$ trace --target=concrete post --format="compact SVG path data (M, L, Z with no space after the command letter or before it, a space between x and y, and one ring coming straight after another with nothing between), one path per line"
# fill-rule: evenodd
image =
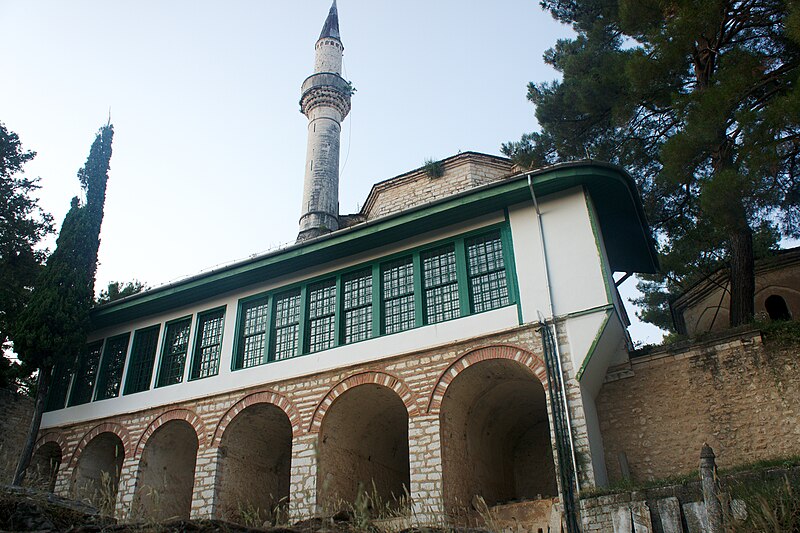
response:
M700 473L702 490L708 519L708 533L723 533L722 520L722 508L716 478L716 472L715 455L711 447L704 443L700 456Z

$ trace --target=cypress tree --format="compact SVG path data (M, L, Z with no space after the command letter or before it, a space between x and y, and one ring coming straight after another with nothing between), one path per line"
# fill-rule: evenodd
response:
M38 370L36 401L28 438L15 473L13 484L20 486L31 459L54 369L56 364L71 366L84 345L89 328L89 312L94 300L94 286L98 253L113 135L113 127L109 124L99 130L84 167L77 173L86 201L74 197L62 224L56 246L39 277L28 304L20 317L14 344L21 360Z

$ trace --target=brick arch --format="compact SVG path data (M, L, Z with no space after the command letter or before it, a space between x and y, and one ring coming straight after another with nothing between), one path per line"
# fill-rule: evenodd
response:
M263 390L249 395L240 400L227 410L218 423L211 442L213 447L219 447L222 436L227 427L238 414L248 407L259 404L271 404L281 409L287 416L291 424L293 437L299 436L301 429L301 418L299 412L292 402L288 400L285 396L270 390Z
M33 452L35 454L38 449L45 444L52 442L56 443L59 447L61 451L62 455L62 462L67 449L66 442L61 434L56 432L48 432L43 435L36 441Z
M375 384L394 390L407 408L409 416L415 416L419 414L416 396L404 382L395 376L383 372L373 371L368 371L353 375L343 380L333 387L317 405L309 427L309 433L316 433L320 430L322 421L328 409L339 396L349 389L360 385Z
M447 389L457 375L470 366L485 360L500 359L513 360L529 370L542 384L547 392L547 378L545 365L540 357L524 349L511 345L494 345L473 350L467 353L454 362L442 373L429 397L427 410L429 414L438 412Z
M192 411L185 409L174 409L165 412L160 415L149 424L139 439L135 450L134 457L136 458L140 457L146 443L156 430L168 422L175 420L180 420L188 422L194 428L198 441L198 449L205 444L206 438L206 427L202 420Z
M79 442L70 459L69 464L70 468L75 466L78 458L83 452L88 443L100 434L108 432L115 434L122 441L125 457L129 456L131 449L131 441L129 433L126 428L116 423L106 422L98 425L87 432Z

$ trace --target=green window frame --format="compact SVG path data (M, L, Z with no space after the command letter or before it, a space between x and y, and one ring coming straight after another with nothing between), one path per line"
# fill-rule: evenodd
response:
M342 325L343 329L342 336L342 344L349 344L372 338L373 322L373 268L368 268L342 276L343 298Z
M421 253L424 294L424 311L426 324L433 324L460 317L459 289L456 259L455 244L450 244L443 247Z
M381 265L382 324L382 334L390 334L407 330L416 326L415 278L413 257L410 255Z
M183 377L190 336L191 322L191 316L166 323L166 325L156 385L157 388L176 384L183 382Z
M273 301L271 323L271 335L270 360L281 360L296 356L300 351L301 300L301 290L297 288L274 296Z
M87 344L79 355L77 361L72 388L68 405L73 406L89 403L92 398L98 368L102 352L103 340L100 340Z
M269 314L270 304L268 296L262 296L246 301L240 302L238 318L236 344L234 362L234 369L247 368L260 365L266 362L265 356L267 352L269 329Z
M200 379L217 375L219 371L224 325L225 306L217 309L198 314L194 348L193 352L190 379Z
M133 339L123 395L127 395L148 390L151 383L153 368L158 348L158 341L161 327L157 325L135 331Z
M95 394L95 400L101 400L113 398L118 396L122 380L123 372L130 340L130 332L107 338L102 354L101 362Z
M307 291L307 318L306 329L307 333L306 352L312 353L335 347L337 288L336 278L331 278L316 283L310 284Z
M69 390L70 383L72 379L72 374L69 368L69 364L63 360L59 360L54 366L53 371L52 383L48 392L45 407L46 412L58 410L65 407Z
M502 236L500 230L488 233L476 236L465 241L467 260L467 270L469 283L471 308L473 313L479 313L511 304L504 255L504 249Z

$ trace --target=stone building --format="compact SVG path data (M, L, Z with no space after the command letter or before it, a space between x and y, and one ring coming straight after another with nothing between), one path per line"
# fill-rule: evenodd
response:
M614 282L614 272L654 272L656 257L635 184L621 168L592 162L566 164L520 173L507 159L468 151L442 160L437 173L421 168L375 184L358 214L338 214L338 154L340 125L350 108L350 86L340 75L342 47L335 1L316 46L315 72L302 84L301 109L309 120L308 153L297 244L98 307L92 314L94 328L72 374L57 368L35 455L41 465L53 465L54 492L113 506L118 516L238 518L258 508L264 517L286 506L293 519L336 510L368 491L374 503L404 510L419 523L467 522L486 506L506 509L524 506L531 522L544 527L574 507L578 491L607 483L607 469L596 401L609 368L628 364L627 318Z
M784 320L795 319L800 316L800 246L779 251L773 256L756 261L755 270L755 310L757 318L767 320ZM728 328L730 315L730 283L728 270L720 269L692 286L673 302L671 307L675 324L679 333L692 336L703 333L723 331Z

